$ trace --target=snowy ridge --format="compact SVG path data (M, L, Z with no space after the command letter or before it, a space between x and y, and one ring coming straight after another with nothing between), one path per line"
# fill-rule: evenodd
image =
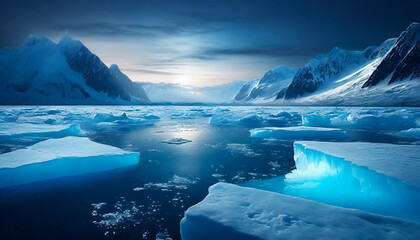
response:
M0 97L0 104L113 104L146 103L148 99L143 90L132 82L127 77L123 79L122 73L117 74L109 69L97 56L92 53L79 41L72 40L66 33L57 45L47 38L41 38L31 35L23 45L15 48L6 48L0 51L0 89L2 93ZM141 93L137 94L136 89ZM137 98L132 99L131 95Z
M284 95L287 88L291 82L298 69L294 69L283 66L277 66L277 67L267 72L261 79L257 80L250 81L249 84L244 84L240 92L235 96L235 100L248 101L256 102L261 101L273 100L277 97L279 93Z
M262 99L257 103L268 103L276 105L317 105L330 106L334 105L353 106L420 106L420 100L420 27L419 23L413 23L399 37L386 40L378 47L369 47L362 51L349 51L335 47L327 54L319 54L294 75L290 84L287 88L276 88L278 93L274 102L269 99ZM246 97L234 100L244 100ZM247 102L252 103L248 97Z

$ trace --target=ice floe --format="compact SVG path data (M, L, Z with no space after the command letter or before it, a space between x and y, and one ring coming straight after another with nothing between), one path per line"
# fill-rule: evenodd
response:
M187 143L192 142L191 140L180 138L174 138L161 142L163 143L172 144L179 145Z
M273 127L259 128L250 130L251 137L256 138L263 138L284 139L288 139L311 140L315 139L318 140L338 140L345 139L347 136L344 130L335 128L308 127L306 126L298 126L294 127L286 127L282 128L278 127Z
M203 201L191 207L185 212L185 216L181 221L181 236L183 240L232 239L254 240L261 239L269 240L286 239L342 239L420 239L420 224L394 218L369 213L358 210L341 208L281 194L249 188L240 187L232 184L219 183L209 188L209 193Z
M66 137L58 139L51 139L40 142L29 147L0 155L0 187L4 187L58 178L105 171L137 164L139 160L140 153L130 152L114 147L94 142L87 138L79 137Z

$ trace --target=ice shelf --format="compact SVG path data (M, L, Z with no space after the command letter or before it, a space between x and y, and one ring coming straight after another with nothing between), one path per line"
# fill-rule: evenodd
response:
M94 142L87 138L79 137L66 137L58 139L50 139L33 145L29 147L0 155L0 188L58 178L92 173L110 170L123 167L138 164L140 153L130 152L114 147Z
M232 239L250 240L263 239L267 240L288 239L411 239L420 239L420 224L406 221L396 218L378 215L357 210L337 207L299 198L256 189L241 187L231 184L219 183L209 188L209 193L203 201L185 211L185 216L181 221L181 236L183 240Z

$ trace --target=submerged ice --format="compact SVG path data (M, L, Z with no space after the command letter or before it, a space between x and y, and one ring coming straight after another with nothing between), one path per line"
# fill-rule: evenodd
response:
M114 147L93 142L87 138L79 137L67 137L63 138L46 140L23 149L18 150L0 155L0 188L17 185L65 177L92 173L110 170L137 164L139 160L140 153L130 152Z

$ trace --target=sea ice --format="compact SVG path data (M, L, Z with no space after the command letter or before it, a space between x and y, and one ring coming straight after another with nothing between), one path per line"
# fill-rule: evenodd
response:
M411 129L401 131L400 134L406 136L411 137L420 138L420 128L409 128Z
M67 137L58 139L50 139L33 145L29 147L0 155L0 188L5 187L58 178L92 173L110 170L137 164L139 160L140 153L130 152L114 147L93 142L87 138L79 137Z
M390 112L372 111L350 112L340 112L328 113L308 114L302 116L302 123L304 126L317 127L335 127L346 128L369 129L396 130L402 130L416 127L416 116L409 112L404 112L398 111Z
M168 139L170 140L163 141L163 143L172 144L179 145L187 143L192 142L191 140L180 138L174 138L172 139Z
M335 239L420 239L420 224L415 223L395 218L368 213L358 210L341 208L281 194L249 188L240 187L232 184L219 183L209 188L209 193L203 201L185 211L185 216L181 221L181 236L183 240L231 239L254 240L263 239L267 240L288 239Z
M272 127L258 128L250 130L251 137L256 138L262 138L285 139L290 139L311 140L315 139L320 140L328 140L345 139L347 136L344 130L333 128L308 127L308 126L299 126L295 127L286 127L282 128L276 127Z
M0 126L0 140L6 140L11 138L24 137L45 137L58 138L68 136L81 136L82 132L78 124L70 125L61 125L41 124L19 123L2 123Z

